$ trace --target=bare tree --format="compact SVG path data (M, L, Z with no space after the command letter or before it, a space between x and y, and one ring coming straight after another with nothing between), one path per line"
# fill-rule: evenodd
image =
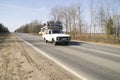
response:
M63 23L65 27L66 33L71 32L69 33L73 34L74 38L76 34L78 32L80 32L80 36L83 30L82 29L83 24L82 23L83 19L82 21L82 14L81 5L79 4L75 5L77 4L74 5L72 5L65 7L58 7L51 9L51 14L54 20L59 20L63 22L61 23Z
M101 5L98 10L99 10L98 13L97 17L96 17L98 24L99 26L100 24L100 28L103 30L101 30L103 34L105 31L105 27L106 17L105 12L102 5Z
M83 28L82 29L83 23L82 13L81 4L80 4L78 5L77 6L77 14L78 26L80 34L80 38L82 36Z
M66 33L68 33L69 20L70 19L68 19L70 15L69 14L69 8L65 7L64 6L62 13L62 18L63 16L62 21L66 27Z
M90 32L89 39L90 41L91 36L91 32L93 25L93 15L94 17L93 10L93 0L90 0L90 30L89 34Z
M63 16L62 12L63 14L63 8L61 7L54 7L56 8L52 8L51 11L51 15L53 18L53 20L57 21L62 19Z

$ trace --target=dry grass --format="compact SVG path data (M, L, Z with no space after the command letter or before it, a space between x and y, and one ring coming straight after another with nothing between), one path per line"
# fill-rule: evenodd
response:
M75 35L71 34L71 37L76 40L88 41L93 42L100 42L114 44L119 44L120 46L120 37L115 36L117 35L112 35L108 36L107 34L89 34L85 33L87 34L73 34Z

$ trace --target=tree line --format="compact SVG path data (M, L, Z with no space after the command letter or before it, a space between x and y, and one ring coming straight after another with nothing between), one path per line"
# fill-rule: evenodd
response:
M71 5L66 7L56 7L51 9L51 14L54 20L59 20L63 22L65 26L66 30L66 32L70 32L75 30L76 31L82 33L86 33L84 32L90 33L94 33L92 32L92 28L93 28L97 26L101 28L103 30L100 32L105 33L109 34L108 35L116 33L116 29L119 30L120 22L119 24L120 20L120 12L116 13L116 12L120 10L116 8L120 7L118 6L119 5L115 6L118 2L117 0L116 1L112 0L103 0L99 1L99 0L98 1L99 4L95 5L93 4L95 0L91 0L90 3L89 12L90 10L89 14L85 14L88 15L89 15L90 18L86 18L89 19L89 22L87 23L84 18L85 18L85 15L83 15L85 10L82 10L82 5L80 4ZM89 29L85 27L89 27L90 30L87 30Z
M55 7L51 9L51 15L54 20L59 20L63 22L66 30L66 32L71 34L72 38L77 39L84 40L95 41L99 41L106 40L103 42L108 42L110 41L114 43L115 42L120 42L120 37L119 39L120 31L120 10L119 12L120 6L120 1L118 0L89 0L89 3L88 8L90 9L83 8L83 5L81 4L74 4L69 6L61 7ZM87 13L85 12L87 9ZM99 35L97 34L100 33Z
M89 4L86 4L88 8L88 9L82 7L84 7L81 3L77 4L73 4L68 6L63 6L53 7L50 14L52 18L50 19L56 21L61 21L63 24L64 29L66 33L70 34L73 39L76 39L90 41L94 41L111 42L116 42L116 43L120 42L120 37L119 39L120 31L120 10L119 12L120 6L120 0L89 0ZM42 27L42 24L37 21L33 21L32 23L26 24L22 26L15 31L19 32L36 33L38 33L39 32L41 27Z
M8 28L3 25L4 24L0 23L0 33L4 33L9 32Z
M30 23L23 25L19 28L15 30L15 32L19 32L28 33L36 33L40 32L42 25L40 21L39 23L36 19L35 21L33 21Z

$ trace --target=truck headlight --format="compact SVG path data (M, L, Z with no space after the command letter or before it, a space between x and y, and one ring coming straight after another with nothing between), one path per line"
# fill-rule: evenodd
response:
M57 37L57 40L60 40L60 37Z

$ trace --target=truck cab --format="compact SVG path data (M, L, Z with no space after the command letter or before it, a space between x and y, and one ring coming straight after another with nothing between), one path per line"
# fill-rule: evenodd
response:
M55 45L59 43L63 43L67 45L69 43L71 39L70 35L65 34L61 31L63 30L57 29L50 29L46 32L47 33L43 35L43 37L46 43L49 42L51 42L55 44Z

